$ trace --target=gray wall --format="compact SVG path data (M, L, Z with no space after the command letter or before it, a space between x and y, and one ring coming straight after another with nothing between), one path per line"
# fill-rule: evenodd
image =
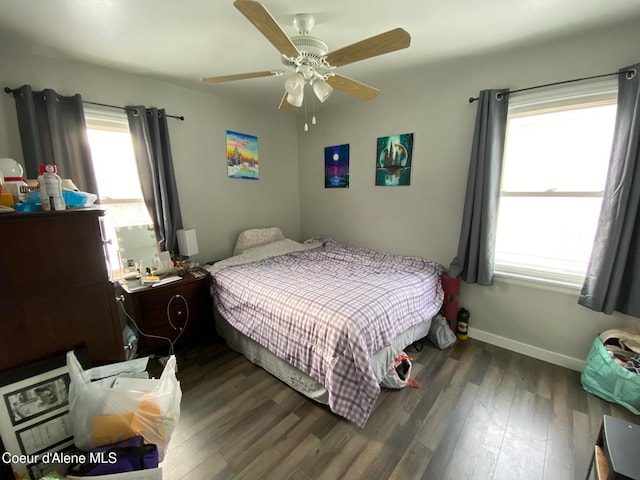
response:
M508 87L513 89L609 72L640 61L640 31L635 22L573 38L499 52L481 57L452 60L423 67L419 73L395 72L396 81L381 85L382 94L375 100L367 103L348 102L344 107L318 112L318 126L306 133L299 127L299 142L302 233L306 238L319 233L331 234L339 241L386 250L391 252L424 256L448 266L456 252L466 184L469 154L477 104L468 104L468 98L483 89ZM534 285L498 280L493 287L463 286L460 303L471 311L471 336L574 368L580 368L596 333L606 328L638 324L637 320L622 315L604 316L577 305L577 292L540 288ZM375 187L374 180L376 137L409 132L415 133L415 141L411 187ZM324 189L323 176L324 146L350 143L351 184L349 189ZM338 94L327 102L338 102Z
M196 229L200 252L194 259L203 262L230 255L239 232L246 228L279 225L290 238L298 238L300 230L296 124L295 116L274 110L256 111L251 104L205 94L131 75L80 63L66 62L12 51L0 48L0 87L16 87L28 83L36 90L51 88L64 95L81 93L84 100L121 106L133 104L162 107L170 114L184 115L185 121L170 119L169 127L184 226ZM226 168L226 129L257 135L260 161L260 179L256 181L228 179ZM0 97L0 157L8 156L22 162L22 155L13 96L1 92Z

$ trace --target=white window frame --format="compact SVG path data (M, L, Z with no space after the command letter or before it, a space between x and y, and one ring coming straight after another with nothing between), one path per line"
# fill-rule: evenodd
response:
M87 128L95 127L110 131L115 131L130 134L130 130L126 116L120 112L116 112L105 109L94 107L90 107L84 106ZM129 203L144 203L143 199L132 198L116 199L107 197L102 197L99 202L103 205Z
M616 102L618 86L617 76L588 81L583 83L567 84L561 86L549 87L524 93L514 94L509 100L509 107L507 123L507 138L505 142L505 154L508 140L508 127L510 119L528 115L551 112L565 109L569 106L574 105L578 108L585 106L607 105ZM495 276L499 279L516 280L516 283L532 285L546 285L551 288L560 287L565 290L574 291L581 288L584 278L580 275L565 274L542 269L531 269L502 263L496 258L494 268ZM572 197L576 198L597 197L602 198L604 191L539 191L535 192L515 191L504 191L501 186L500 197L536 197L549 198Z
M108 131L124 133L130 135L130 129L126 114L119 110L115 111L102 107L92 107L85 105L84 110L87 129L102 129ZM117 256L118 260L116 264L111 264L111 274L114 279L119 279L124 272L126 266L122 265L119 251L111 251L118 246L118 239L113 237L116 233L111 231L108 227L105 235L107 236L106 240L110 243L110 256ZM100 205L104 206L107 210L107 215L109 205L126 204L138 204L144 206L144 198L120 198L100 197ZM151 219L149 219L149 225L151 225Z

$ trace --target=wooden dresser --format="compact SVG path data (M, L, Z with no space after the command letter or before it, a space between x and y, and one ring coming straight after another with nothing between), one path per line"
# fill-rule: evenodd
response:
M92 365L109 363L124 360L123 344L114 288L109 278L100 223L103 212L99 208L53 212L16 213L0 214L0 373L5 371L86 345Z

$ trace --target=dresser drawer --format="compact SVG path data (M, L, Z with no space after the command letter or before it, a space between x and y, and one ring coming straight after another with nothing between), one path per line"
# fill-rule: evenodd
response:
M143 311L141 328L150 333L161 331L168 331L169 328L174 329L182 329L187 321L191 322L195 318L201 317L206 310L206 306L202 300L196 295L187 296L178 293L165 299L161 302L151 302L154 307L160 304L160 308L152 308L146 309L143 304L142 308Z
M171 303L171 308L175 310L175 305L179 305L184 306L184 301L174 297L182 296L191 309L197 305L206 286L205 282L182 280L173 284L169 284L158 287L152 287L147 291L139 292L140 300L139 298L140 307L144 312L149 313L160 310L165 312ZM167 287L173 286L172 289Z

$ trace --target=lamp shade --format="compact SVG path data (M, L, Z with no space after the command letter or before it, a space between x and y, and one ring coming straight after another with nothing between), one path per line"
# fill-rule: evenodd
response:
M302 106L304 96L302 91L298 94L290 94L290 92L287 96L287 102L291 105L295 107L299 107Z
M189 257L198 253L198 245L196 233L196 229L181 229L176 232L178 244L179 252L181 256L185 256Z
M316 96L320 102L324 102L331 94L334 88L325 81L326 80L320 79L316 79L313 83L312 87L314 92Z
M297 72L286 78L285 83L285 89L289 95L294 96L302 94L305 83L305 79L303 73Z

